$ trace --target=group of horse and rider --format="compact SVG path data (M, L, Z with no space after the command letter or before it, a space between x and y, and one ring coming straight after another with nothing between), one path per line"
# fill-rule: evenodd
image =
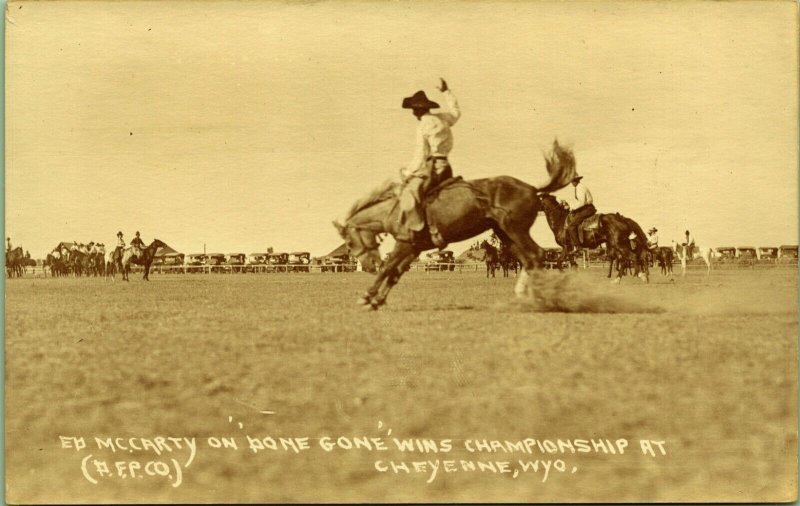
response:
M155 240L147 247L138 230L128 246L120 230L117 234L116 248L107 253L104 243L90 242L86 244L75 241L71 244L61 242L49 253L45 262L52 274L56 276L72 274L77 276L86 275L102 275L113 278L118 271L127 281L131 263L145 266L145 279L148 279L149 269L156 251L160 247L165 246L161 241Z
M628 265L646 279L648 258L654 255L652 236L650 241L636 222L617 213L597 214L591 192L575 169L574 154L554 141L552 152L544 158L550 181L536 188L509 176L466 181L454 176L449 157L454 145L453 128L461 117L461 110L454 94L444 79L440 79L439 89L446 107L429 99L423 89L403 99L401 108L410 109L417 122L414 153L410 163L400 171L401 183L387 182L353 205L343 224L334 223L353 255L359 259L366 270L379 272L373 285L358 302L375 310L384 303L389 292L420 252L435 247L441 249L448 243L465 240L491 229L515 255L523 266L523 273L543 267L543 250L530 238L529 230L538 212L543 211L565 258L584 248L593 249L605 243L610 260L618 265L618 279ZM384 263L378 252L380 234L392 234L396 238L395 248ZM559 201L550 193L571 185L572 189L567 200Z
M7 237L7 241L5 255L5 260L6 272L8 277L20 277L24 274L26 266L35 266L36 262L32 259L29 251L24 251L20 245L13 249L10 237Z

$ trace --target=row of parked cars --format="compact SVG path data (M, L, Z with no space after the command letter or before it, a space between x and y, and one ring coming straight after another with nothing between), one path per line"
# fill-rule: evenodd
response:
M733 247L727 246L714 248L716 259L721 262L763 261L766 262L797 262L798 256L798 246L794 245L783 245L778 247L753 247L749 246L739 247Z
M182 271L189 272L310 272L312 268L327 272L337 272L352 271L356 269L355 262L348 258L330 257L312 259L310 252L274 253L263 252L246 254L237 252L228 254L218 253L197 253L186 255L179 253L171 254L156 258L153 265L157 267L182 267Z

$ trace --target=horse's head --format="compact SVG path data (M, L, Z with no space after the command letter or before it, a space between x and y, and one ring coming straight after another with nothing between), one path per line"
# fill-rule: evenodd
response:
M350 254L358 259L361 264L364 271L374 273L379 269L382 264L379 248L378 232L368 228L361 228L353 225L348 222L343 225L335 221L332 223L337 229L340 235L344 240Z
M155 249L163 247L166 247L166 244L163 242L157 239L154 239L150 246L150 247L154 247Z

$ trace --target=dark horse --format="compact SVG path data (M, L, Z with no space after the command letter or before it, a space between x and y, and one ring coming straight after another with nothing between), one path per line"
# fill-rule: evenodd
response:
M499 250L499 264L503 271L503 276L508 278L510 269L514 269L515 275L518 271L518 261L509 247L502 243L501 244Z
M129 281L130 266L131 262L144 267L144 274L143 279L149 281L149 271L153 261L155 254L159 247L163 247L167 245L158 239L154 239L153 242L142 251L141 256L137 256L133 247L128 247L124 250L122 262L123 266L122 272L124 281Z
M661 270L661 274L665 276L671 276L673 273L673 269L674 253L672 248L661 246L663 247L658 247L650 251L655 262L657 262Z
M640 268L645 281L648 281L648 270L645 256L647 239L640 226L633 221L618 214L600 214L600 225L598 229L586 232L582 246L586 248L596 248L605 241L609 257L612 261L616 260L618 269L617 276L614 281L619 283L624 266L627 264L635 266L635 274L640 274ZM557 242L563 248L562 261L565 257L568 241L564 226L568 212L553 195L542 195L541 200L547 220ZM638 247L633 248L629 239L630 234L635 234L637 238L636 243Z
M5 263L8 277L22 277L24 272L24 266L25 260L22 247L16 247L6 253Z
M487 271L486 272L486 277L488 278L490 274L494 279L496 270L499 264L499 250L487 241L483 240L480 244L480 248L484 251L485 255L484 259L486 264Z
M510 176L446 183L428 193L427 215L437 226L439 232L447 243L464 241L491 228L501 241L508 244L514 254L521 262L525 271L518 278L515 292L520 296L526 291L528 274L543 268L543 251L528 234L541 207L537 193L541 191L554 191L569 184L575 173L575 161L572 153L554 142L552 155L545 158L549 181L538 189ZM415 235L413 240L396 240L395 246L385 264L381 266L378 236L383 233L389 233L397 239L407 237L399 222L398 183L387 182L353 205L346 217L345 224L334 223L352 255L357 257L365 271L374 272L382 266L373 284L357 303L376 310L385 303L389 292L422 251L435 248L427 228Z

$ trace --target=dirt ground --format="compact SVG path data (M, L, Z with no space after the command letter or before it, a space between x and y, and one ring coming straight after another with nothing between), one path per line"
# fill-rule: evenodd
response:
M600 269L544 279L541 293L561 301L545 312L529 301L514 301L511 278L485 279L482 273L409 273L391 295L388 306L374 314L355 308L354 301L372 279L368 274L154 275L148 284L137 278L127 284L96 279L14 279L6 281L6 501L19 503L172 502L318 502L783 501L795 499L797 468L797 270L717 270L708 279L697 270L671 282L655 275L649 285L627 277L620 286L610 286ZM253 453L247 439L258 440L263 449ZM84 437L85 448L77 448L71 437ZM408 439L414 450L397 448ZM226 437L237 449L221 447Z

